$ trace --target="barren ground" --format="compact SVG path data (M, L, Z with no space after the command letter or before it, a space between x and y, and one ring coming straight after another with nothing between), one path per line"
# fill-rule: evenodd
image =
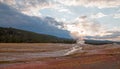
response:
M82 51L78 51L73 54L67 56L63 55L72 47L72 44L61 44L39 43L1 43L0 46L0 69L120 69L120 45L115 45L117 44L111 45L113 44L103 45L88 45L84 46Z

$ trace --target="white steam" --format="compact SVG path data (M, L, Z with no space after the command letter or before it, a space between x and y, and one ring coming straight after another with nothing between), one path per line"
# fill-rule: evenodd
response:
M101 30L100 32L101 27L102 26L98 23L94 21L88 19L87 16L83 16L81 17L76 19L72 24L68 24L64 25L64 28L69 31L72 37L77 40L77 44L69 51L66 53L64 54L67 55L71 54L77 51L78 50L82 50L82 46L86 45L85 44L85 41L84 40L86 36L98 36L99 35L100 37Z

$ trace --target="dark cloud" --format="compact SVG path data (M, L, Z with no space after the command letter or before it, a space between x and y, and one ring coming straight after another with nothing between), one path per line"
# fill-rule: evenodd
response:
M64 30L59 29L53 25L59 24L59 22L57 22L54 18L48 17L43 18L32 16L28 16L21 13L15 9L14 9L11 7L7 5L0 3L0 26L3 27L13 27L15 28L27 30L35 32L40 33L46 34L53 35L61 37L70 37L69 34L69 32Z

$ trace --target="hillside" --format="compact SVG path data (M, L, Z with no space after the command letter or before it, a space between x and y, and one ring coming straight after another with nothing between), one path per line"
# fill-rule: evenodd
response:
M54 36L44 34L40 34L28 31L16 29L14 28L6 28L0 27L0 43L72 43L76 41L69 39L61 38Z
M111 44L120 44L120 42L115 41L103 40L85 40L86 45L87 44L98 45Z
M77 41L70 39L62 38L50 35L36 33L29 31L22 30L13 28L9 27L11 28L6 28L0 27L0 43L74 43ZM105 40L85 40L85 44L99 45L110 44L117 43L115 44L120 44L120 42L111 41Z

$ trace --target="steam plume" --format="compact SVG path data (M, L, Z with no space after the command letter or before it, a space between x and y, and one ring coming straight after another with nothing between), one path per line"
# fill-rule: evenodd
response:
M83 48L81 47L85 45L85 40L84 42L85 36L96 36L100 34L99 29L100 31L100 25L94 21L88 19L87 16L83 16L78 18L77 18L74 23L65 25L65 29L67 29L70 33L73 38L77 40L77 44L69 51L64 55L67 55L72 54L74 52L78 50L81 50Z

